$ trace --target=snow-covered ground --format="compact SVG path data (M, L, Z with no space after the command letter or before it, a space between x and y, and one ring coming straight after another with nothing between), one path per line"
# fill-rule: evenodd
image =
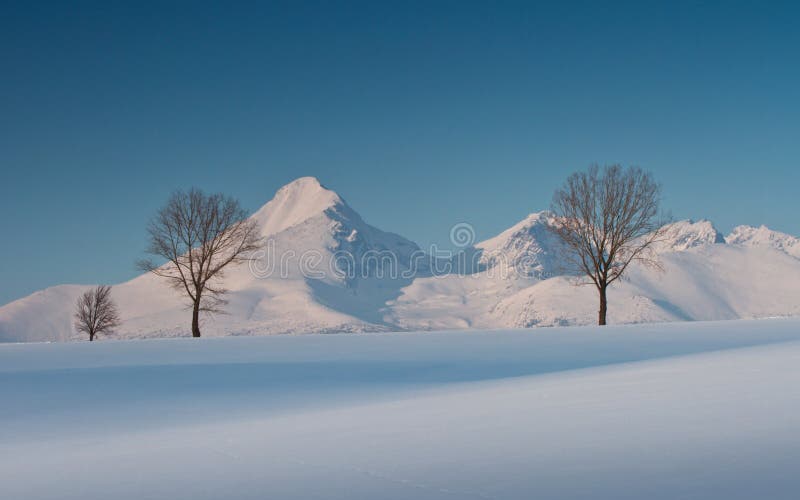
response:
M777 319L526 330L218 338L0 345L0 497L12 499L264 499L356 499L705 498L797 498L800 483L800 320Z

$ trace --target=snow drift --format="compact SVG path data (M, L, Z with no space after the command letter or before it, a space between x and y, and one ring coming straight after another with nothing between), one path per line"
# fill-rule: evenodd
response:
M551 329L355 335L321 335L0 345L0 484L3 498L46 499L309 499L609 499L795 499L800 486L796 465L800 456L800 369L800 321L784 320L741 321Z

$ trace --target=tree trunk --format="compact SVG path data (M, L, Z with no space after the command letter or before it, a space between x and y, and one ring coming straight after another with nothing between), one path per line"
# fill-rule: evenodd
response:
M199 312L200 304L199 300L194 303L193 307L192 324L192 337L200 337L199 320Z
M606 325L607 301L606 291L607 285L602 285L598 287L600 299L600 305L598 317L598 325L602 326Z
M90 341L93 341L94 339L94 335L96 335L92 332L89 333L90 337Z

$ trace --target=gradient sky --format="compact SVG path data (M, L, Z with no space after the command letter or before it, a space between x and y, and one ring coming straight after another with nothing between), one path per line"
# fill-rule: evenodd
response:
M280 186L299 176L312 175L339 193L373 225L410 237L422 246L447 243L449 227L462 220L474 225L480 239L492 236L531 213L548 207L552 192L570 172L593 162L635 164L653 171L664 187L664 206L676 218L709 218L725 233L737 224L765 225L800 235L797 191L800 180L800 11L792 2L634 2L617 4L550 2L340 2L101 2L2 2L0 16L0 304L59 283L117 283L137 275L133 263L144 254L146 221L173 189L193 186L233 194L252 212L268 200Z

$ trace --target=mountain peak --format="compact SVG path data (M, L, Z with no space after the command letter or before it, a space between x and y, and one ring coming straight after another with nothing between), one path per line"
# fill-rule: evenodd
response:
M518 236L522 232L528 232L531 227L538 226L545 227L553 215L548 211L533 212L517 223L493 237L476 244L476 247L482 249L486 252L490 252L508 245L510 240Z
M322 185L316 177L308 176L304 176L296 179L280 188L276 193L274 199L283 199L292 198L299 201L310 203L323 199L327 201L329 200L342 201L338 194Z
M307 188L318 189L320 188L325 189L317 178L312 176L304 176L296 179L288 183L282 187L279 191L288 189Z
M720 243L725 243L724 237L715 227L711 221L704 219L697 221L689 219L671 223L665 226L664 240L658 245L661 250L674 251L682 251L701 246Z
M335 192L323 186L316 177L307 176L299 178L287 184L279 189L271 200L255 213L253 217L257 220L262 228L262 235L274 234L320 214L333 207L346 205L340 196Z
M794 257L800 258L800 239L785 233L773 230L764 225L757 227L742 225L734 228L732 232L725 238L727 243L734 245L757 247L764 247L773 248L788 254Z
M518 223L494 237L476 244L475 248L481 252L480 263L486 268L510 266L518 275L543 279L554 275L561 270L567 268L563 261L564 248L557 236L547 228L554 216L550 211L533 212Z
M732 231L726 238L731 243L740 243L756 241L763 241L774 240L779 238L788 237L789 235L775 231L762 224L759 226L740 225L735 227Z

